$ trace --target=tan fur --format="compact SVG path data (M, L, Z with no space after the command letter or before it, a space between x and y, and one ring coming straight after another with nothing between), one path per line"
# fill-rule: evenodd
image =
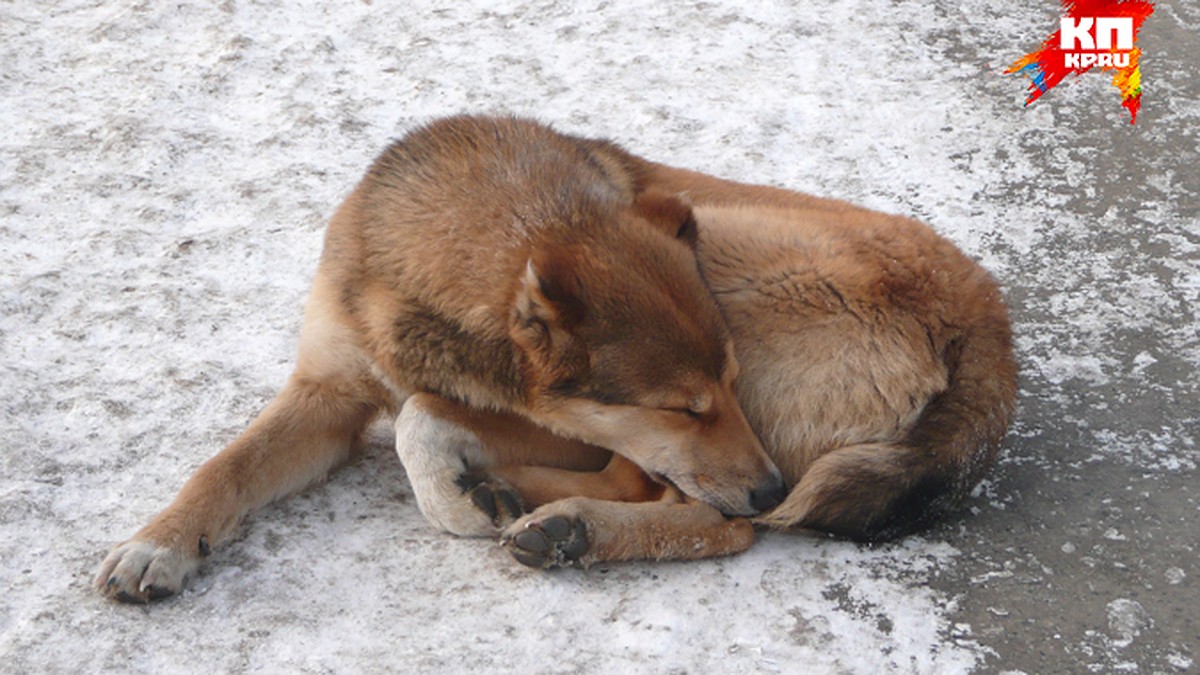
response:
M637 465L619 455L614 455L602 470L591 472L576 471L526 465L504 465L488 470L491 474L511 485L518 491L526 507L531 509L574 496L585 495L598 500L621 502L636 502L655 501L661 499L667 490L666 486L650 479Z
M503 528L507 542L557 535L566 521L587 532L587 551L573 562L646 557L697 557L742 551L754 539L748 521L720 514L749 514L782 498L780 474L792 493L761 522L816 528L861 537L889 536L962 496L987 469L1011 413L1015 387L1007 320L996 286L979 267L920 223L779 189L744 185L648 162L606 142L564 137L532 122L500 118L450 118L411 134L382 155L332 219L306 313L295 373L285 388L240 438L198 470L169 507L107 557L95 580L102 592L125 601L146 601L178 590L187 574L249 511L318 479L347 456L374 415L397 412L397 439L423 512L447 529L463 534L491 534ZM513 489L539 509L514 523L508 509ZM575 553L573 540L553 541L552 551ZM457 484L482 468L482 482Z
M949 291L944 264L934 259L931 250L938 242L928 229L898 218L852 223L817 212L756 207L711 207L697 210L705 228L700 257L709 285L725 313L739 351L743 376L739 383L739 398L766 445L788 450L777 454L788 482L796 483L816 458L833 447L900 440L916 420L927 401L947 388L947 368L927 327L933 324L927 318L946 316L950 303L934 294Z

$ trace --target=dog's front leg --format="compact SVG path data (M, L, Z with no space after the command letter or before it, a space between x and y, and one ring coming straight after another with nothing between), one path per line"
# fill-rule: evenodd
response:
M320 478L349 455L354 441L376 412L376 407L335 382L310 381L298 374L241 436L196 471L170 505L130 539L114 548L100 567L94 582L100 592L123 602L145 602L173 594L181 588L184 579L214 547L223 542L247 513L277 498L297 490Z
M574 497L547 504L513 523L503 532L501 541L518 561L532 567L547 569L569 566L587 567L598 562L638 560L677 560L706 558L743 552L754 543L753 526L744 518L727 518L710 505L688 498L671 489L660 501L635 503L607 501L583 497Z
M369 421L391 401L388 392L372 377L336 300L338 292L319 270L310 298L295 372L283 390L236 440L197 470L180 491L174 501L129 540L113 548L100 567L94 582L101 593L125 602L144 602L175 593L204 557L230 535L239 521L255 508L309 485L348 457Z

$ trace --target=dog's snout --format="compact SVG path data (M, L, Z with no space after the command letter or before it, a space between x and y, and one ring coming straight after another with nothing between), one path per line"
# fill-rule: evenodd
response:
M771 509L782 503L788 494L785 483L779 475L773 473L750 493L750 505L756 512L763 512Z

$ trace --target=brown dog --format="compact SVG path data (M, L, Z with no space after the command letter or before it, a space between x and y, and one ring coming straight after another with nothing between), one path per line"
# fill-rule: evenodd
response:
M767 519L870 538L898 532L962 495L985 470L1010 414L1014 388L1007 322L995 285L978 267L922 225L780 190L744 186L645 162L607 143L564 137L530 121L454 117L414 132L384 153L333 218L307 309L296 370L288 385L241 437L199 469L168 508L108 556L97 575L98 588L119 600L143 601L176 592L188 572L252 509L310 483L347 457L372 417L401 409L397 440L421 507L431 518L459 534L490 534L519 514L517 495L542 508L506 531L519 559L537 565L649 556L691 557L743 549L753 537L746 522L721 515L749 515L778 506L785 496L780 474L757 440L760 436L794 490ZM678 193L697 203L705 229L697 252L696 221Z

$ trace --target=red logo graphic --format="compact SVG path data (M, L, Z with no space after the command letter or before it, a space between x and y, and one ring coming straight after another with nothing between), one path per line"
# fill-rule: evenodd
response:
M1153 3L1143 0L1063 0L1065 14L1060 21L1060 30L1051 35L1038 50L1024 56L1007 69L1006 73L1020 72L1030 77L1029 94L1024 105L1031 104L1070 75L1079 76L1095 67L1114 73L1112 82L1121 92L1123 106L1130 111L1132 125L1140 107L1141 89L1140 58L1142 52L1136 45L1137 34L1146 19L1153 11Z

